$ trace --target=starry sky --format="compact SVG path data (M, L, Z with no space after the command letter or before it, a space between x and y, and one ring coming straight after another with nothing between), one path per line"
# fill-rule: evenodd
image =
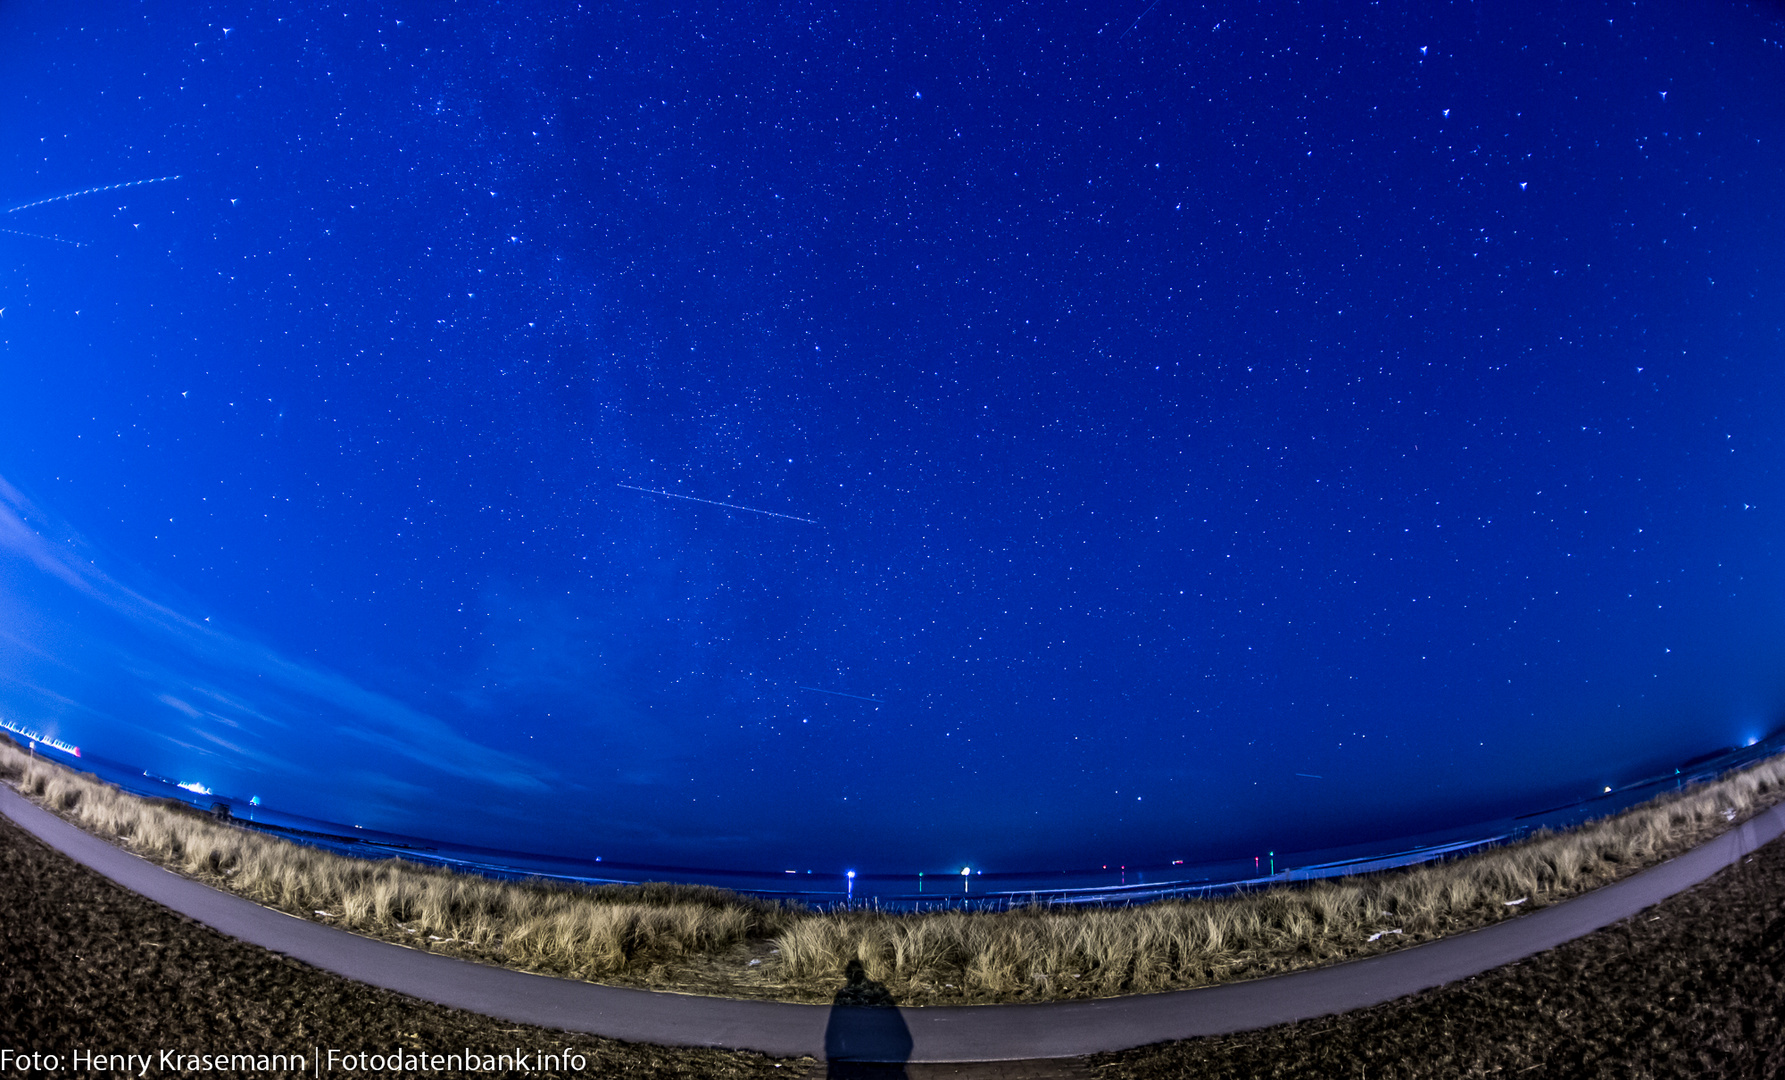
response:
M1029 868L1235 856L1382 840L1555 804L1773 729L1785 707L1784 475L1785 9L1774 3L1149 4L93 3L4 2L0 28L0 717L158 774L324 819L505 848L718 867Z

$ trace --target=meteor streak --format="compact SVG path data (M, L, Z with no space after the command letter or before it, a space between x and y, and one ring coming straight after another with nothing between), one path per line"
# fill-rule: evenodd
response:
M689 496L671 492L644 488L619 482L618 487L635 491L753 513L816 525L820 523L815 520L786 514Z
M881 699L806 686L795 684L799 689L839 696L881 704L886 703Z

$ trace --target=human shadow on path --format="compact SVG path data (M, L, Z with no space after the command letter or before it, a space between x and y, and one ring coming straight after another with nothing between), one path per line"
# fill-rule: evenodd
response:
M841 1080L906 1080L905 1062L909 1059L913 1039L890 991L882 984L869 979L859 960L851 960L846 969L846 982L833 999L825 1036L826 1077Z

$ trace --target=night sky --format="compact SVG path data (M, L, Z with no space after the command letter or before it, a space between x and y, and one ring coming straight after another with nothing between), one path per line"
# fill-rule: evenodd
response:
M505 848L718 867L1031 868L1242 855L1393 838L1573 799L1775 727L1785 706L1785 306L1785 9L1774 3L1229 3L1029 4L57 3L0 1L0 718L160 775L327 820Z

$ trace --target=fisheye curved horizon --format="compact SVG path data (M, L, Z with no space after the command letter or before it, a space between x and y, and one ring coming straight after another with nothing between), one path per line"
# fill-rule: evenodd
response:
M1785 153L1778 14L1742 7L1360 13L1338 4L1288 18L1221 3L1102 15L993 4L877 14L541 4L422 14L395 5L329 13L281 2L149 15L104 4L78 28L44 4L0 11L0 205L0 721L156 776L322 821L497 850L667 866L930 872L1204 862L1385 843L1570 803L1776 730L1785 711L1780 230L1775 184Z

